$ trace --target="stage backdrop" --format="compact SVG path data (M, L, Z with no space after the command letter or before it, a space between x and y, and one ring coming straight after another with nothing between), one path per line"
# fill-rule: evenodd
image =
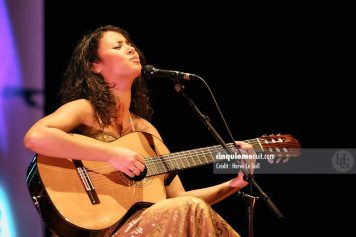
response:
M43 0L0 0L0 56L1 60L0 69L0 237L41 237L41 227L39 217L33 205L27 190L26 181L26 169L33 156L31 152L24 149L22 141L26 130L43 115L43 102L42 98L43 78Z

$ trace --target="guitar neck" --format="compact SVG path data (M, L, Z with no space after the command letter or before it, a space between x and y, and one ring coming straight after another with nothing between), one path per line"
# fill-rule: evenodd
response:
M159 174L182 170L185 169L192 168L213 163L217 160L215 158L218 153L223 153L225 152L224 148L220 145L216 145L208 147L201 148L178 152L168 154L156 157L150 157L145 159L145 164L147 168L147 176L151 176ZM263 151L263 148L258 138L254 139L251 139L243 141L253 146L254 150L257 152ZM228 143L227 146L232 149L236 146L232 143Z

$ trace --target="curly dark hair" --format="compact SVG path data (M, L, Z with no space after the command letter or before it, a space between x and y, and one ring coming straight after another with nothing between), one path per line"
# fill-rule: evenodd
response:
M95 118L103 128L104 127L111 124L111 118L115 117L117 109L114 97L110 92L111 86L107 84L101 74L94 73L92 69L92 63L100 61L97 52L99 42L105 32L110 31L121 33L133 46L138 53L140 58L141 64L145 65L145 58L141 51L134 45L126 31L121 28L110 25L106 25L98 28L84 35L75 48L64 75L64 77L59 94L62 105L63 104L79 99L87 99L91 104L96 114ZM130 110L134 115L142 117L148 120L150 119L153 111L150 102L147 89L146 84L141 75L135 79L132 88L132 92Z

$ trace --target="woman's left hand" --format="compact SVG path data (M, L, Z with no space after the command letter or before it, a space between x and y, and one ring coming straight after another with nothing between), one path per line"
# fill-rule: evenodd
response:
M241 165L245 165L247 171L252 175L253 175L254 171L254 166L256 161L255 156L256 154L254 150L253 151L253 146L245 142L241 141L236 141L235 143L237 144L242 155L246 155L245 159L240 159ZM237 177L233 179L230 183L231 188L232 187L238 187L242 188L248 185L248 183L244 178L245 174L240 170L238 173Z

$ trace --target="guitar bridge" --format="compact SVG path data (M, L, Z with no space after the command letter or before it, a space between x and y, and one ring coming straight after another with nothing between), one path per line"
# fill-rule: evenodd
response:
M73 160L74 165L75 165L79 176L81 180L87 194L92 204L99 204L100 202L99 198L98 197L93 184L87 171L82 162L83 161L77 160Z

